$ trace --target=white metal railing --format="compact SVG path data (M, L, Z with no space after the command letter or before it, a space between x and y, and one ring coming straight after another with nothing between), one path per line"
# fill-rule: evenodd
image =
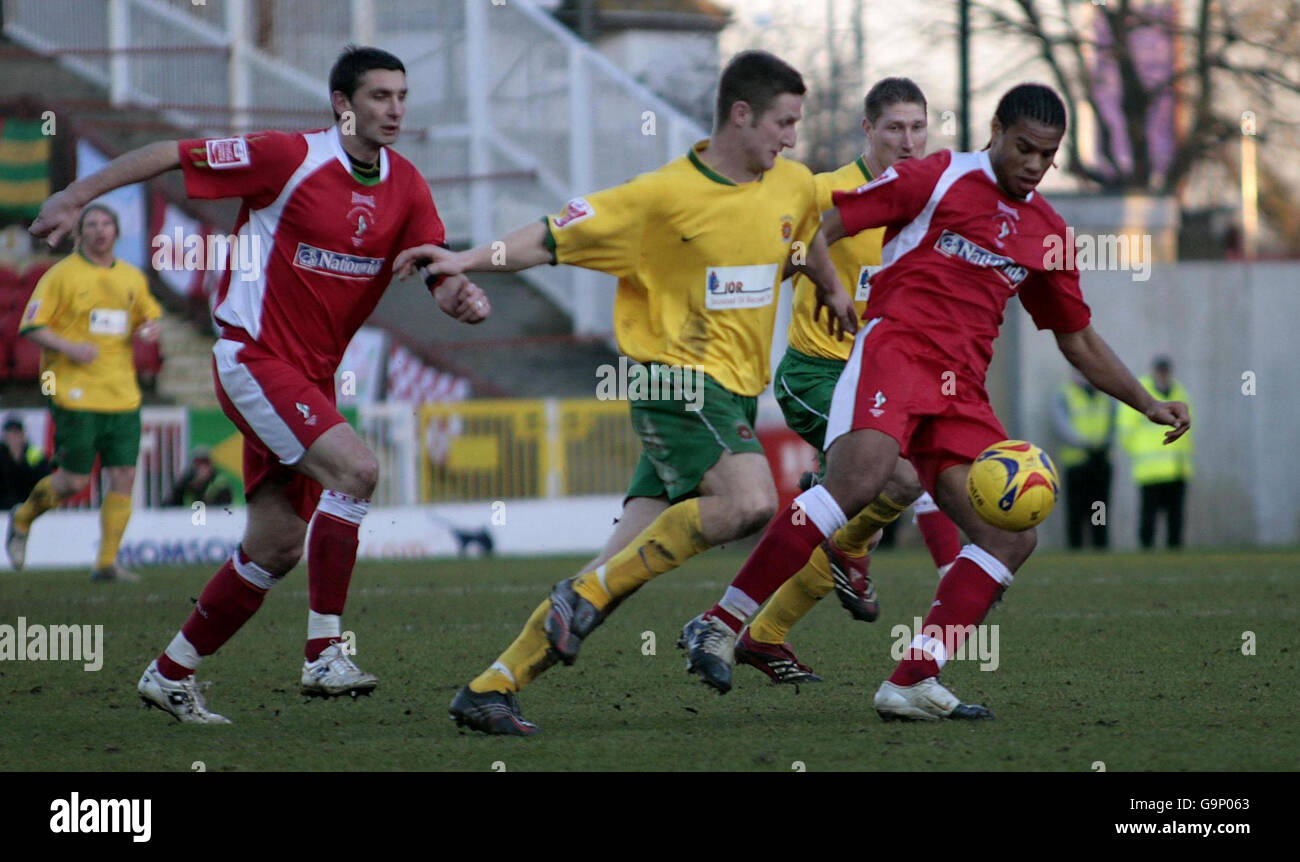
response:
M345 42L378 45L404 59L410 85L406 130L398 149L434 181L434 195L452 241L484 243L525 222L559 209L569 197L625 181L676 157L707 132L615 66L528 0L498 4L481 0L294 0L195 2L191 0L4 0L4 28L13 39L43 51L57 51L65 66L106 86L114 104L155 105L177 124L207 135L262 128L306 128L331 122L326 75ZM610 277L578 269L539 267L522 275L571 315L577 333L610 331L614 289ZM254 33L254 20L270 24Z
M376 455L379 463L379 480L371 502L377 506L396 506L413 505L419 502L417 466L419 462L417 431L417 405L406 403L375 403L357 407L357 429L361 437Z

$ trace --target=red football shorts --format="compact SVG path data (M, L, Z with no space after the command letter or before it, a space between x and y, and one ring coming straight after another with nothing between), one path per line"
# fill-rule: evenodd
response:
M227 417L238 427L244 437L243 476L246 496L252 496L263 482L270 480L285 484L284 492L300 517L309 522L319 501L323 486L292 468L324 432L345 420L335 406L334 380L311 381L298 369L255 344L222 338L214 346L214 378L217 397Z
M983 388L957 373L952 360L939 357L925 339L886 319L876 319L856 338L854 348L835 389L829 415L825 449L841 434L863 429L878 430L899 442L901 455L912 462L924 489L933 495L939 474L953 466L972 462L985 448L1008 437L992 409Z

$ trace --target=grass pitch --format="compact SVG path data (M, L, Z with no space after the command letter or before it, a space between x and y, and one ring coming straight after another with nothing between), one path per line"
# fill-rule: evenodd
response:
M310 770L831 770L1093 770L1100 760L1107 770L1293 770L1300 767L1300 725L1295 721L1300 583L1300 553L1036 554L986 623L999 625L999 669L982 673L974 660L949 663L943 681L965 700L990 705L998 720L980 723L882 724L871 708L871 693L892 668L893 627L926 613L936 582L928 557L915 552L879 552L872 562L884 612L875 624L854 623L830 596L791 634L797 653L827 681L798 688L771 685L754 669L737 667L733 692L721 698L687 675L675 641L682 623L711 604L740 565L741 555L723 550L706 554L644 588L593 634L574 668L555 667L520 696L525 715L544 729L531 739L493 738L456 730L445 710L454 693L507 645L552 582L573 572L581 559L363 563L357 568L344 625L356 633L357 663L381 678L372 697L319 702L297 694L308 598L302 567L272 592L256 617L199 674L212 682L208 706L234 720L229 727L181 726L157 710L141 710L134 686L144 666L167 644L212 571L208 567L147 570L143 584L91 584L85 571L0 573L0 623L104 625L103 670L86 673L79 662L0 661L0 768L8 770L191 770L199 760L207 771Z

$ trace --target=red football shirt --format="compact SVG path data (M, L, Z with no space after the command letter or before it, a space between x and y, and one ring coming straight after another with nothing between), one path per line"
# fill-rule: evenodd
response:
M331 379L348 344L375 307L392 277L392 261L398 252L413 245L444 242L445 231L424 178L410 162L387 147L380 150L380 181L370 186L354 178L337 127L306 133L263 132L236 138L180 141L179 147L187 194L200 199L239 197L243 202L235 227L238 257L251 266L237 272L234 260L222 273L214 316L227 333L238 340L253 341L299 368L313 382Z
M961 377L966 370L982 386L1008 299L1017 294L1039 328L1072 333L1090 324L1090 310L1081 295L1077 270L1054 266L1064 254L1049 255L1050 243L1065 243L1066 223L1037 192L1022 200L1009 196L998 186L987 152L955 153L946 149L923 159L898 161L873 181L856 190L832 195L849 235L871 227L886 226L881 270L872 277L867 316L888 318L909 328Z

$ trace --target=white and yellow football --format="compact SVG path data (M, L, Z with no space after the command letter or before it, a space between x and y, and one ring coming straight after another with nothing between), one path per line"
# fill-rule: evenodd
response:
M1055 465L1045 452L1032 443L1016 440L1006 440L993 445L980 454L970 467L967 484L969 497L975 510L986 523L1005 530L1022 531L1037 526L1050 514L1058 497L1060 482Z

